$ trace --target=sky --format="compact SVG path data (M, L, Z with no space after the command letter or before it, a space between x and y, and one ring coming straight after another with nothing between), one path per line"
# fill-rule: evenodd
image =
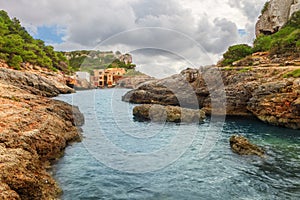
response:
M215 0L209 1L203 0L90 0L10 0L1 2L0 9L6 10L10 16L18 18L23 26L36 38L44 40L49 45L60 51L66 51L86 49L93 50L118 50L124 53L131 53L138 70L159 78L165 77L179 72L188 67L197 67L214 64L219 60L230 45L241 43L252 44L255 36L255 24L266 0Z

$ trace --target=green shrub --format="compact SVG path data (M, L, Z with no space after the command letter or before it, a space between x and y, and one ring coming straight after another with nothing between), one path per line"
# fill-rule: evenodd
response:
M229 47L228 51L223 54L224 61L223 59L222 64L223 66L230 65L234 62L239 60L253 53L252 47L246 44L238 44L240 45L236 45Z
M238 72L241 73L247 72L252 70L252 68L250 67L246 67L244 68L239 70Z
M284 75L284 78L294 77L295 78L299 78L300 76L300 69L297 69Z
M293 14L291 18L287 23L285 26L285 27L289 27L300 28L300 11L298 11L294 13Z
M266 36L262 35L258 37L257 37L255 41L254 42L253 52L262 52L267 51L269 50L271 46L272 40L271 36Z
M21 68L21 64L23 61L22 57L19 55L13 55L11 59L9 59L8 64L9 66L13 67L18 70L22 69Z

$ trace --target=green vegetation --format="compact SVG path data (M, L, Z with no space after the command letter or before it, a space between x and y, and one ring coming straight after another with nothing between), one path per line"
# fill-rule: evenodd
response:
M135 64L131 64L131 63L126 64L125 62L118 60L120 59L116 59L110 64L109 64L107 68L124 68L128 70L129 69L133 69L137 66Z
M270 51L270 55L275 55L290 56L295 54L296 53L300 53L300 11L299 11L295 13L294 13L292 17L285 26L280 29L279 31L274 34L270 35L262 35L257 38L254 42L254 46L253 50L254 52L265 51Z
M134 69L128 69L125 75L126 76L132 76L145 75L144 73L137 71Z
M263 9L261 10L261 14L265 13L268 9L270 3L268 0L264 5Z
M300 11L293 13L291 18L286 25L282 27L279 31L271 35L261 35L254 40L253 49L249 46L244 44L236 45L229 47L228 51L222 55L224 59L222 62L222 66L232 65L232 63L245 57L253 53L269 51L271 56L276 55L280 57L299 57L300 53ZM267 2L263 10L268 8L268 2Z
M123 55L117 51L115 55L112 51L105 52L84 50L69 52L56 52L52 46L46 46L44 41L33 38L25 29L16 18L11 19L5 11L0 10L0 59L5 61L10 66L18 70L22 69L23 64L27 62L45 68L49 69L55 72L59 70L69 73L81 70L82 71L86 71L91 73L93 69L119 68L134 69L136 66L130 63L126 64L124 60L118 58ZM124 55L126 57L131 55Z
M297 69L284 75L284 78L294 77L295 78L299 78L300 76L300 69Z
M252 54L252 47L249 46L245 44L238 44L240 45L236 45L229 47L228 51L223 54L224 61L223 59L222 64L224 66L230 65L234 62L239 60L251 54Z
M115 54L111 51L104 52L98 51L91 51L83 50L81 51L65 52L64 54L69 60L70 66L76 71L85 71L91 73L95 69L119 68L124 68L127 70L131 69L135 69L136 65L131 63L126 64L125 61L121 60L120 58L122 55L118 50ZM125 55L126 56L130 56L129 54Z
M247 72L252 70L252 68L250 67L246 67L244 68L239 70L238 72L241 73Z
M112 51L108 52L93 51L83 50L77 50L79 51L65 52L64 55L68 58L70 66L75 70L73 71L80 71L78 70L90 72L94 69L106 69L109 64L109 63L113 62L115 58L113 53Z
M47 68L54 71L61 70L66 71L66 72L70 70L67 59L65 57L61 52L55 52L53 46L46 46L42 40L38 40L33 38L21 25L19 20L15 18L10 19L8 15L4 10L0 10L0 58L16 69L22 69L22 62L28 62L32 64Z

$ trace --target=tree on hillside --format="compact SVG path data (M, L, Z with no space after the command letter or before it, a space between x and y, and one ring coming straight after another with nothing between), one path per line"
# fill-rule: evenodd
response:
M61 52L55 52L53 47L45 45L44 41L38 39L34 39L26 30L23 26L22 28L20 21L16 18L10 19L8 15L5 11L1 10L0 13L0 58L16 69L20 69L21 65L21 62L27 62L56 71L58 69L65 71L69 71L68 61Z

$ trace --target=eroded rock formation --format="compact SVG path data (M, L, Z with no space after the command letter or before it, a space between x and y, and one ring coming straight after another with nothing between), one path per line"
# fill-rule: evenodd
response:
M47 171L52 161L60 157L68 143L74 141L81 139L80 129L76 126L82 125L84 120L82 115L77 108L62 102L50 99L42 96L53 96L60 93L71 92L72 90L63 85L29 72L23 72L0 68L0 172L0 199L56 199L61 190Z
M262 34L269 35L267 34L272 34L276 32L284 25L285 25L292 15L295 12L300 10L300 4L299 0L270 0L265 6L264 11L260 17L256 25L256 35Z

